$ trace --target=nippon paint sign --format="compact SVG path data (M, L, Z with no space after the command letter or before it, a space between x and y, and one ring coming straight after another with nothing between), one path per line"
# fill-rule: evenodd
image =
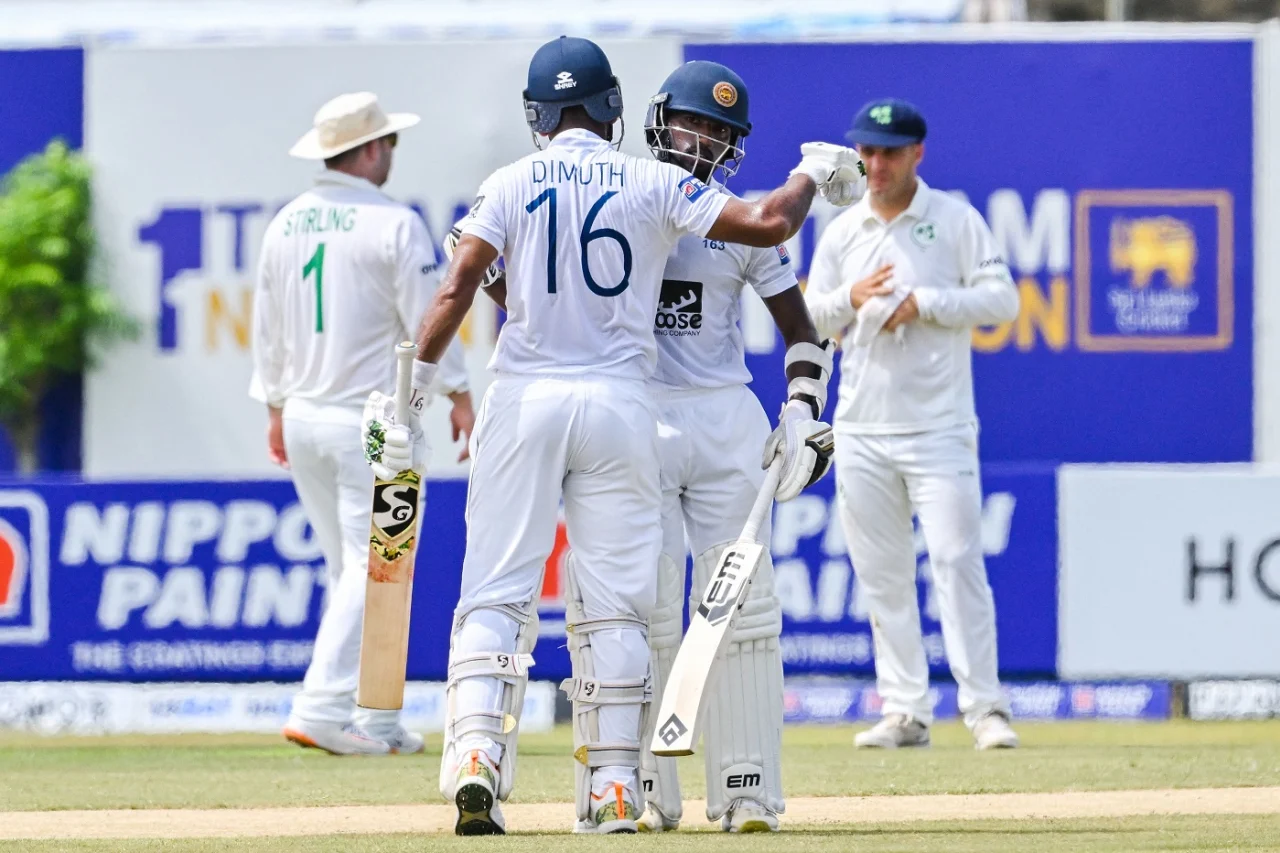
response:
M329 581L318 543L290 486L280 482L39 484L27 489L0 489L0 648L0 679L229 680L260 678L291 680L301 676L309 661Z

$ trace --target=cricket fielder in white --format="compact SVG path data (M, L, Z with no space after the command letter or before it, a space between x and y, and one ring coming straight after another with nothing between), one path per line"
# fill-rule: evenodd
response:
M1018 313L1018 296L1009 271L981 214L967 203L928 187L915 173L924 153L925 121L911 104L885 99L864 106L847 137L856 144L868 175L866 198L837 218L822 234L812 263L806 298L820 333L841 336L841 376L835 421L838 504L851 560L871 614L878 690L883 700L883 720L854 740L859 747L927 746L932 715L917 596L912 514L918 514L928 550L947 655L959 689L959 706L979 749L1017 746L1009 709L998 680L994 602L986 576L980 535L981 495L971 365L972 327L1011 321Z
M254 298L254 396L268 406L268 452L274 462L289 468L300 500L320 542L328 571L329 595L301 692L295 698L283 734L291 741L337 754L420 753L424 740L400 726L397 711L357 710L355 703L374 479L359 448L362 409L371 391L394 387L394 345L412 335L440 281L435 248L421 217L379 190L388 178L398 132L419 123L416 114L385 114L371 93L339 95L316 112L314 128L291 149L291 155L326 163L313 187L285 206L266 228ZM434 386L451 397L453 432L469 434L474 420L461 347L453 346Z
M645 801L637 778L644 710L650 698L647 627L654 604L661 502L656 412L646 384L657 358L653 331L665 261L682 235L772 247L796 233L819 189L835 201L850 202L857 154L840 146L810 145L786 185L751 205L718 192L677 166L620 154L611 143L622 106L620 89L603 50L588 40L562 37L539 48L530 64L524 114L536 138L548 137L548 147L499 170L485 181L461 231L449 272L423 321L414 386L427 387L492 263L504 256L507 316L491 364L497 376L484 397L472 444L473 461L467 505L467 546L452 639L441 792L458 807L457 834L495 834L505 831L499 804L513 789L518 722L534 638L534 599L553 542L561 499L574 560L568 576L567 620L574 677L561 684L574 705L576 830L583 832L634 832ZM782 483L807 482L817 461L805 440L826 428L809 411L788 414L775 449L786 460ZM391 422L379 465L423 464L412 430ZM409 440L391 443L393 432Z
M787 252L783 247L758 248L691 236L683 237L667 260L655 324L657 367L651 386L657 408L661 472L663 548L659 560L657 603L649 622L654 707L660 704L682 636L687 541L694 556L691 609L696 607L725 548L738 538L764 477L759 450L770 440L770 420L750 389L739 319L743 288L750 287L764 300L785 340L792 407L803 417L818 419L825 406L832 354L820 344ZM774 592L773 567L766 551L737 617L722 663L709 686L703 742L707 788L707 817L731 832L776 831L784 804L780 766L783 707L780 604ZM744 139L750 132L748 88L738 74L718 63L694 60L673 71L651 102L645 130L647 144L659 160L676 164L721 192L728 192L715 179L718 170L725 180L735 174L745 154ZM642 774L648 808L638 824L643 832L676 829L683 813L676 759L649 753L650 730L643 739ZM809 482L825 473L830 459L822 453ZM777 500L793 498L806 483L794 482ZM768 542L767 521L759 538Z

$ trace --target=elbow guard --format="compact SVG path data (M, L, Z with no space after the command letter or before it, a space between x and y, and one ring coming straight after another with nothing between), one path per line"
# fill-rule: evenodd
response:
M833 368L833 354L835 345L833 341L827 340L820 346L805 342L796 343L787 349L783 370L788 370L794 363L803 362L818 366L821 378L798 377L788 380L788 398L793 399L801 395L812 397L815 402L814 420L820 419L826 405L828 393L828 384Z

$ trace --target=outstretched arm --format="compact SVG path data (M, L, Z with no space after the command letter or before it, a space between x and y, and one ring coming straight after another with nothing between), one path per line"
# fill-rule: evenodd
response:
M783 243L797 232L803 223L816 194L820 193L836 206L845 206L859 200L866 188L860 160L853 149L825 143L807 143L801 146L802 159L785 184L753 204L732 198L725 206L706 237L763 248Z
M708 233L706 238L765 248L783 243L798 231L807 215L817 191L817 185L811 177L797 174L790 177L787 183L756 202L749 203L736 198L730 199Z

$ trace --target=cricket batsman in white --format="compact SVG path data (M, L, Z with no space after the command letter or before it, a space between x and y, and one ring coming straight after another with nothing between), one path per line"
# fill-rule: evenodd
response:
M313 187L292 201L270 222L264 238L254 296L253 356L256 376L250 393L268 406L268 453L273 462L288 468L327 565L329 595L301 692L295 698L283 733L290 741L336 754L415 753L423 750L423 739L399 725L399 711L356 710L355 701L366 581L373 478L360 450L362 409L372 391L394 386L394 345L412 335L440 281L435 247L422 218L378 189L387 181L399 132L419 123L416 114L384 113L373 93L339 95L318 110L312 129L289 152L295 157L325 161ZM433 390L447 393L453 403L451 419L455 437L470 433L474 421L462 350L455 344L444 358Z
M786 185L753 204L730 198L675 165L623 155L614 148L614 124L623 114L620 87L601 48L588 40L562 37L539 48L531 62L524 96L526 121L545 148L495 172L481 187L438 295L422 324L414 387L428 387L439 371L439 361L499 254L505 259L507 312L491 365L497 376L484 397L472 443L473 464L468 492L466 552L452 638L441 791L458 809L458 835L504 833L499 801L509 798L514 782L518 722L536 633L534 601L553 542L561 499L573 559L568 579L567 623L574 676L561 684L574 706L576 831L597 833L634 832L645 804L638 774L645 708L650 700L648 622L654 606L661 508L657 415L647 384L657 359L653 328L666 260L682 235L773 248L797 231L819 189L834 201L850 202L857 154L839 146L810 144ZM808 411L790 411L775 450L789 460L782 482L807 482L817 461L805 439L827 428ZM380 463L390 469L424 466L414 429L391 422Z
M971 368L972 327L1012 321L1020 303L1010 272L980 214L966 202L930 188L916 173L924 153L925 121L914 105L890 98L868 103L857 115L849 135L867 170L868 192L861 202L839 216L822 234L811 267L806 299L820 333L841 337L841 377L834 425L838 507L852 563L871 614L878 691L883 701L883 720L854 739L858 747L928 746L932 712L917 596L912 516L918 514L928 552L947 656L959 689L959 707L979 749L1018 745L998 678L994 600L986 576L980 531L982 501Z
M765 466L775 453L769 418L750 389L739 317L743 289L750 286L770 310L787 346L785 366L806 365L810 369L790 380L788 410L801 419L820 419L833 362L813 326L790 258L784 246L759 248L690 236L682 238L666 262L655 325L658 366L651 383L659 417L663 545L659 561L657 597L649 634L655 707L660 704L681 639L687 541L694 556L691 609L699 602L725 548L738 538L764 477L760 449L765 448ZM784 806L780 765L783 706L780 603L774 593L773 569L767 550L735 622L722 664L709 685L704 738L708 818L731 832L776 831ZM748 89L738 74L717 62L692 61L673 71L651 102L645 130L647 144L660 161L676 164L721 193L745 156L744 140L751 130ZM642 773L648 809L639 822L642 832L676 829L683 812L675 758L653 756L647 748L652 732L643 739ZM829 456L820 453L806 480L793 479L775 494L779 502L793 497L827 471ZM759 539L768 543L767 521Z

